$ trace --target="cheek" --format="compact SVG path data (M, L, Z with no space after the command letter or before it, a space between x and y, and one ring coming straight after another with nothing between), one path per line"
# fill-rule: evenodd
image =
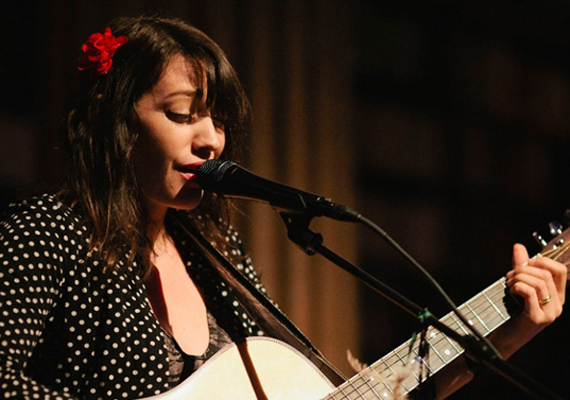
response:
M221 133L220 136L219 143L219 147L215 152L215 158L219 158L224 150L225 149L226 141L226 137L224 133Z
M175 141L177 136L173 134L166 127L159 124L143 124L135 148L135 152L142 163L146 163L150 162L157 163L164 162L174 157L176 149L180 148L180 144Z
M139 182L143 182L149 179L153 179L164 170L164 166L169 158L169 150L164 147L165 143L154 136L143 130L140 134L134 149L134 161L136 174Z
M134 149L135 161L138 169L148 169L150 164L156 163L157 152L157 148L156 146L146 133L141 133Z

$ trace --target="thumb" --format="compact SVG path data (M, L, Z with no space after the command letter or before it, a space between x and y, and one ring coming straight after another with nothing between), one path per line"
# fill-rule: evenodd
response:
M513 267L517 265L521 265L527 262L528 262L529 258L528 252L525 246L517 243L513 247L513 252L512 263Z

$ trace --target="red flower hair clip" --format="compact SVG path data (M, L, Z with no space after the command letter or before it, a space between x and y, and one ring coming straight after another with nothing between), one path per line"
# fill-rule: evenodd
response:
M92 70L95 75L102 75L107 73L112 65L112 58L114 55L116 50L128 40L126 36L121 36L117 37L113 36L109 27L107 27L103 33L95 33L91 34L87 41L82 45L82 49L85 54L81 57L78 69L82 71L85 70Z

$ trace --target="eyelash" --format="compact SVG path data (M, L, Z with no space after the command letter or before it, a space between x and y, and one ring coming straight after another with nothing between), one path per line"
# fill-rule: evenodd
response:
M195 116L191 114L183 114L172 112L168 111L170 112L166 112L168 118L175 122L180 123L190 123L195 120ZM215 117L211 116L213 123L216 128L220 128L223 129L225 125L223 121Z
M172 121L181 123L185 122L189 122L193 121L194 118L192 114L182 114L171 112L167 112L167 117L172 120Z

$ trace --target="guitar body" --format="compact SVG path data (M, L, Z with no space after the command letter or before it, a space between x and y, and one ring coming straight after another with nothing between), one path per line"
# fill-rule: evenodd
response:
M162 394L148 398L147 400L300 400L317 400L323 398L335 388L316 367L300 353L288 345L275 339L264 337L253 337L237 344L232 344L224 348L183 382L174 388Z

